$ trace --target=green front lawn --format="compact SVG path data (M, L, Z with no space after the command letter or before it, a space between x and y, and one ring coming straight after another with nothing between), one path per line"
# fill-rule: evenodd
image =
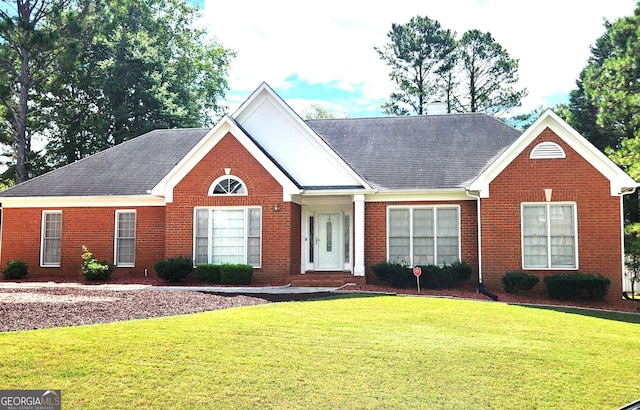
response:
M462 301L433 298L384 296L270 304L175 317L99 325L0 334L0 389L62 389L63 408L156 408L160 409L223 408L235 409L248 408L311 409L324 408L495 408L499 409L570 408L613 409L640 397L640 325L632 322L636 314L616 314L604 319L581 314L479 301Z

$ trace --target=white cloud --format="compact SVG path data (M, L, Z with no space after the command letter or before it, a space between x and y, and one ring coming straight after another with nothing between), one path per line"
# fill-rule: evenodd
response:
M421 15L440 21L443 27L456 31L459 37L467 30L476 28L488 32L519 61L520 86L528 88L529 94L521 111L529 111L539 105L549 105L551 97L566 94L575 87L575 81L590 55L589 47L604 32L603 18L613 19L633 14L635 0L538 0L534 2L522 2L510 0L428 0L399 0L389 3L367 1L329 0L322 2L305 2L286 0L229 2L216 0L207 0L203 11L205 24L224 46L236 50L239 54L231 66L229 104L233 109L265 80L278 92L294 85L286 80L295 75L297 79L309 84L331 83L332 87L341 90L357 90L361 110L386 98L393 88L388 76L388 69L372 48L384 45L392 23L406 23L412 16ZM304 95L295 95L296 99L318 101ZM343 107L348 112L353 112L354 107ZM342 102L328 101L334 105Z

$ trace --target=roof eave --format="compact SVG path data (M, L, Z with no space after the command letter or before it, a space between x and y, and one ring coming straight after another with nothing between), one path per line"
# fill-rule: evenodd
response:
M166 206L165 198L152 195L116 195L112 196L68 196L4 197L0 198L0 208L58 208L83 207L117 207L156 206Z

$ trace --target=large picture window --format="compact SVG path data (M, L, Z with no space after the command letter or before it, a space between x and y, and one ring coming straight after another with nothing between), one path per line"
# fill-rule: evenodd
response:
M135 247L136 225L136 211L116 211L115 242L115 259L116 266L127 267L131 267L135 266Z
M522 231L523 269L577 269L577 242L576 210L574 203L534 203L522 205Z
M61 259L62 218L62 211L44 211L42 215L41 242L41 266L46 267L59 267Z
M388 212L388 259L392 262L402 262L412 265L439 265L450 264L460 260L460 238L459 207L437 207L389 207Z
M232 263L248 264L254 267L259 267L261 263L261 208L254 207L246 208L196 208L194 219L194 259L196 264L209 263L215 264Z

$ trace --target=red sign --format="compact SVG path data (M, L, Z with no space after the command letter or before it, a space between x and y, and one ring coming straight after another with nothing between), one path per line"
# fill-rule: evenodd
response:
M417 277L419 277L421 274L421 267L417 266L413 268L413 274Z

